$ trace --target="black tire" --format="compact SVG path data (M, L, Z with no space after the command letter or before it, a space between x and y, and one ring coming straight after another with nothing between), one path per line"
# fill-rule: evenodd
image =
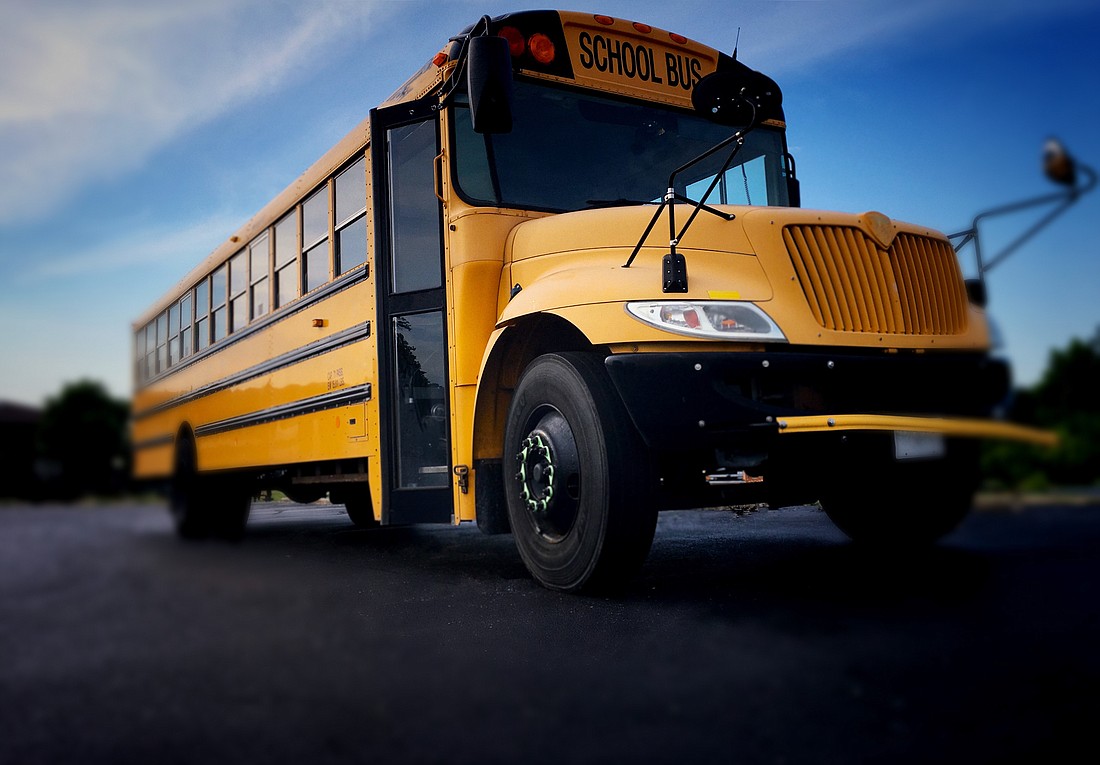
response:
M178 536L187 539L200 539L213 536L236 541L243 537L251 502L251 486L246 477L225 475L212 476L199 474L196 467L197 462L194 442L186 437L180 439L177 446L175 468L170 490L169 507Z
M379 520L375 520L371 495L368 489L353 492L341 497L349 518L356 527L362 529L372 529L380 526Z
M507 417L504 448L504 488L511 526L521 558L534 578L547 588L563 591L619 586L638 571L647 556L654 534L657 515L645 449L606 373L601 358L593 354L565 353L540 356L528 366L516 387Z
M184 539L198 539L208 537L212 531L212 505L208 482L197 474L195 447L191 438L183 437L177 441L175 460L175 466L170 488L169 508L177 534Z
M826 486L821 499L822 508L835 525L855 542L864 545L878 545L893 549L927 547L957 528L971 508L978 477L977 452L975 443L949 442L946 458L925 461L895 462L887 445L880 438L876 451L858 464L836 471Z
M252 482L248 476L234 475L227 475L209 478L209 489L212 493L211 504L213 514L211 529L214 536L231 541L240 541L244 536L252 499Z

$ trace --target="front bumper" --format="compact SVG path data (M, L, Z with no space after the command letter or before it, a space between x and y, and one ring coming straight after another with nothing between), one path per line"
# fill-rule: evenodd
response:
M864 354L805 352L730 352L724 353L650 353L616 354L606 358L607 369L639 433L653 450L726 448L734 439L765 442L778 435L836 430L898 430L936 432L967 438L1005 438L1050 444L1052 435L988 418L1009 393L1010 379L1007 365L983 354L961 353L923 354Z

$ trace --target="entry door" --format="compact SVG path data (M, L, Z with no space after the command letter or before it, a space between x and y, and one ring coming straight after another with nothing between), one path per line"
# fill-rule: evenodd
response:
M379 401L382 423L383 523L449 522L453 512L450 431L442 208L437 196L436 159L440 152L439 121L426 103L374 110L371 115L373 189L376 241L378 316L377 338L380 357Z

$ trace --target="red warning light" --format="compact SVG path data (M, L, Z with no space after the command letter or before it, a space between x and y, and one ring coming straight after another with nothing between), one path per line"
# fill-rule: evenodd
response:
M498 36L503 38L508 42L511 55L516 58L522 55L526 48L525 40L521 32L514 27L507 26L499 29Z
M652 31L652 27L643 23L635 22L633 24L633 28L637 31L644 34L650 34Z
M615 23L612 17L604 15L594 15L594 20L602 25L609 26Z

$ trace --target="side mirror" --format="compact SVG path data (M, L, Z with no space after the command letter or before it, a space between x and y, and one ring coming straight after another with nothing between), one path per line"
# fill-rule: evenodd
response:
M495 36L480 36L469 39L467 83L473 129L476 133L509 133L512 127L513 80L509 44L504 38Z
M740 64L738 69L719 70L701 79L692 90L692 103L695 110L702 115L720 124L730 126L749 126L773 117L782 117L782 94L778 85L766 76Z
M788 176L786 180L788 195L788 205L793 208L800 208L801 204L800 183L798 179L792 176Z
M1076 186L1076 163L1060 141L1054 138L1047 140L1043 150L1043 167L1045 175L1055 183L1071 187Z

